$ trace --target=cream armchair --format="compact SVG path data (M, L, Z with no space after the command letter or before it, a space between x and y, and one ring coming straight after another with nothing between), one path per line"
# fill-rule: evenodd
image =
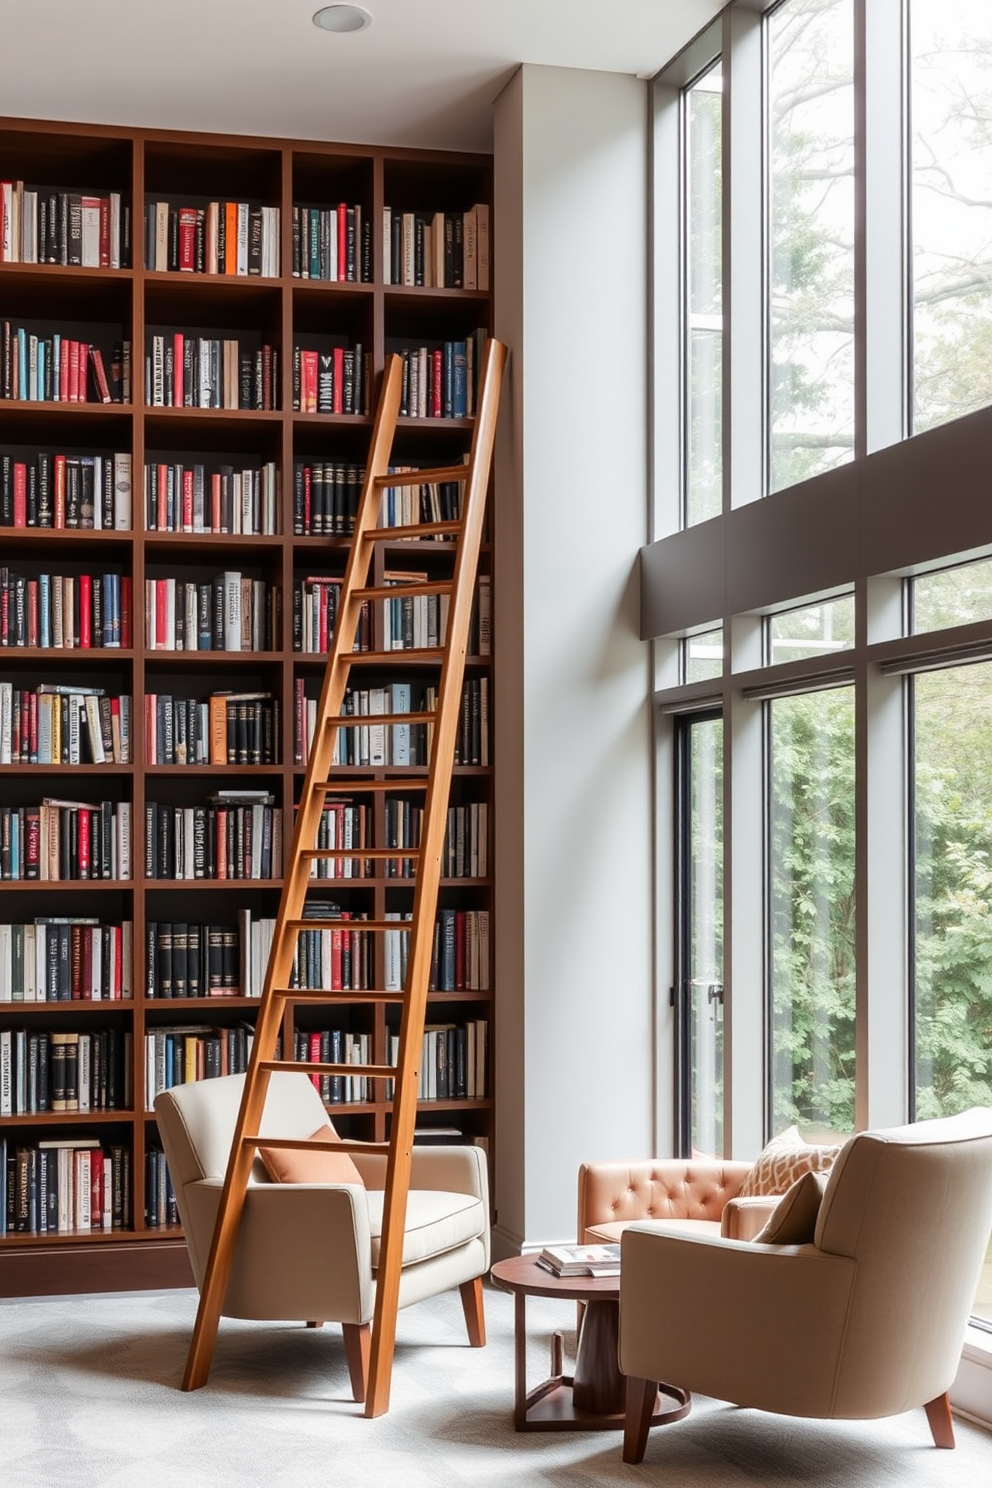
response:
M256 1157L222 1315L242 1318L341 1322L354 1397L365 1399L383 1204L385 1156L353 1154L364 1184L272 1183ZM415 1148L408 1204L399 1302L402 1307L458 1286L472 1346L486 1343L481 1280L490 1265L486 1154L475 1146ZM202 1284L244 1079L240 1074L181 1085L157 1096L155 1110L198 1289ZM282 1072L271 1076L260 1134L307 1138L328 1119L316 1089L304 1073Z
M951 1118L855 1135L844 1145L831 1171L809 1241L792 1245L744 1242L661 1223L632 1225L622 1233L619 1342L620 1369L628 1377L624 1461L639 1462L643 1455L658 1380L756 1409L816 1418L876 1418L924 1405L937 1446L954 1446L948 1394L959 1360L964 1330L992 1225L992 1110L982 1108Z

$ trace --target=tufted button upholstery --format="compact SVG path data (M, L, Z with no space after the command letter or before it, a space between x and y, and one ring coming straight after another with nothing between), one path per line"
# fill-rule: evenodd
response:
M596 1162L580 1166L578 1185L578 1241L588 1242L590 1229L606 1224L623 1227L638 1220L653 1219L695 1220L719 1225L727 1202L736 1197L752 1164L714 1159L658 1159L636 1163Z

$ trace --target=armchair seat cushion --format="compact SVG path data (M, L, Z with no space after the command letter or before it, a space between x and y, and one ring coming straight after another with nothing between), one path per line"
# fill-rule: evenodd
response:
M411 1190L408 1197L402 1261L404 1267L439 1256L487 1233L487 1218L483 1202L475 1195L434 1190ZM384 1196L382 1190L367 1190L371 1244L371 1262L373 1270L378 1267L381 1241Z

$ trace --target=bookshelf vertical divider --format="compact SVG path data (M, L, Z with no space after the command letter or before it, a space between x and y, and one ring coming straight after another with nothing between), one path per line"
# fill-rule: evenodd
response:
M190 1284L185 1242L172 1216L147 1083L213 1075L243 1057L257 1002L242 984L244 911L263 926L276 913L282 864L267 877L180 878L177 845L158 835L146 846L146 809L156 834L210 822L210 795L234 788L271 794L287 852L303 769L295 760L299 688L315 690L324 658L298 646L294 601L305 579L341 577L349 545L340 503L319 517L316 490L307 530L295 530L297 468L339 500L364 460L372 421L367 412L309 412L293 407L305 356L346 369L371 410L388 352L410 348L412 398L417 355L432 377L418 409L400 420L399 453L412 466L457 463L469 447L472 423L454 399L455 363L492 324L491 292L456 281L463 259L452 249L450 284L432 281L430 232L465 234L492 206L492 159L482 155L0 118L0 433L0 650L0 1032L0 1296ZM458 869L442 879L441 900L454 943L450 972L443 942L430 1010L440 1080L418 1105L426 1136L492 1143L491 855L493 778L483 743L492 661L480 609L476 649L468 658L465 738L451 798L459 813ZM209 628L228 572L276 590L281 603L264 649L230 651L175 649L145 629L146 582L152 582L156 626L170 583L192 586L198 645L210 590ZM75 685L131 698L130 762L97 762L83 724L77 756L41 763L42 742L25 724L24 748L3 708L36 708L36 690ZM79 605L86 574L98 589L103 570L131 580L131 645L53 646L14 620L17 594L36 607L42 586L65 574L67 603ZM178 728L181 702L203 719L211 694L254 692L252 749L226 763L178 762L160 735L155 759L146 748L145 697L156 696L156 729ZM87 479L113 453L130 454L131 528L38 523L40 490L57 468ZM262 488L274 468L278 491L275 532L181 530L182 474L230 494L247 469ZM343 1028L328 1030L329 1012L289 1008L282 1029L285 1056L295 1057L295 1040L341 1035L370 1063L388 1059L392 1027L384 1005L345 1007ZM211 202L220 216L243 202L247 260L266 229L264 208L278 208L278 274L210 271ZM236 406L190 407L146 400L145 373L177 389L178 363L211 377L208 347L235 339ZM131 807L131 880L80 876L80 844L102 796ZM350 916L407 912L413 882L367 878L329 881L327 894ZM79 804L58 809L55 876L10 853L41 802L53 797ZM325 1091L335 1123L348 1134L382 1142L387 1135L387 1102ZM161 996L174 931L184 936L183 971L192 967L190 929L203 931L201 996ZM376 544L374 583L432 567L431 544ZM130 343L131 400L122 400L118 355L107 406L85 347ZM77 1088L53 1085L52 1034L79 1059L100 1060L83 1110ZM407 283L387 282L385 209L392 209L411 245ZM294 274L294 215L329 276L341 234L343 279ZM175 483L176 511L158 497L166 528L146 531L145 470ZM115 194L130 217L130 256L111 268L105 232ZM111 994L109 962L130 922L130 998ZM404 818L403 777L417 765L362 761L355 775L396 778L393 818ZM48 963L26 970L26 944L67 955L56 1001ZM208 992L207 925L217 929L228 986ZM98 201L101 261L91 258L75 224ZM65 353L82 345L82 401L65 397ZM369 846L388 846L386 795L375 793ZM264 710L279 702L274 758L258 752ZM33 517L18 520L13 491L23 468ZM266 345L279 356L273 396L264 397ZM457 1053L459 1086L444 1088L446 1061ZM482 563L491 596L492 546L485 542ZM67 720L77 694L50 700ZM194 237L184 238L182 211L195 213ZM373 621L379 650L386 605ZM398 658L395 678L416 677Z

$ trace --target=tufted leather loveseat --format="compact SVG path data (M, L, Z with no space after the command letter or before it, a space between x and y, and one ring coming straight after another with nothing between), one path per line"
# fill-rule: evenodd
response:
M753 1164L746 1162L705 1158L660 1159L631 1162L603 1161L581 1165L578 1180L578 1243L615 1242L626 1227L635 1222L665 1220L668 1233L685 1225L687 1232L702 1235L706 1233L742 1240L754 1238L779 1202L776 1197L739 1198L739 1191Z

